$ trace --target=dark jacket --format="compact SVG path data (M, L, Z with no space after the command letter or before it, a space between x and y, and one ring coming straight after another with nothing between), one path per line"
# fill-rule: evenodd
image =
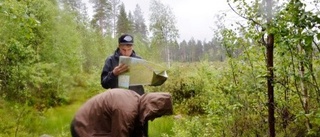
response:
M136 128L141 126L152 116L158 116L169 115L173 113L171 95L167 93L156 92L154 93L148 93L141 96L131 90L121 89L110 89L91 98L80 107L75 116L73 121L75 132L81 137L93 137L97 136L102 137L127 137L131 136L138 137L142 137L143 135L142 128Z
M112 71L115 67L119 65L119 61L120 53L119 48L117 48L113 55L110 56L106 59L105 64L102 71L101 76L101 83L102 87L106 89L111 88L119 88L118 83L118 76L115 76L112 72ZM140 95L144 94L144 90L143 86L139 85L140 86L129 86L129 89L134 91L138 93ZM138 56L137 56L134 51L133 52L130 57L138 58L142 58Z

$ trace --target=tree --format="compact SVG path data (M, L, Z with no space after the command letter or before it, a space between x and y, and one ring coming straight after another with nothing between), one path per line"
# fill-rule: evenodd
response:
M306 4L301 1L297 0L291 0L286 6L285 10L281 12L279 16L287 17L283 19L276 20L279 25L285 29L279 31L275 31L280 34L281 39L286 39L285 41L279 40L281 44L287 46L282 46L280 51L282 54L289 52L288 58L290 58L290 64L291 70L295 73L291 74L297 79L294 79L294 92L299 94L300 102L303 109L305 115L311 115L312 110L313 106L312 100L316 99L319 105L319 89L314 70L314 59L316 59L317 54L319 51L319 47L317 42L315 42L319 40L319 29L315 29L320 26L319 25L320 20L316 12L306 10L307 5L311 6L312 3ZM309 117L305 117L305 126L307 131L312 131L314 127ZM288 125L287 115L283 120ZM288 100L288 92L285 92L286 98L284 99ZM317 5L316 0L313 4Z
M131 25L132 27L132 23L129 19L125 10L125 7L123 3L120 6L120 10L117 21L117 36L119 36L124 33L132 33L132 30L133 32Z
M318 52L314 50L318 48L316 40L319 33L317 28L319 23L319 17L314 15L317 13L308 11L305 4L300 0L292 0L288 2L280 3L270 0L260 2L254 1L237 0L233 3L237 3L237 14L248 21L245 25L238 23L240 32L235 34L240 36L233 39L234 43L228 43L228 54L231 48L242 44L243 41L248 40L247 45L243 43L242 50L238 56L239 59L244 51L247 55L246 60L253 60L248 51L257 47L249 46L252 45L261 45L265 59L266 72L260 74L267 79L266 84L267 92L268 120L269 136L276 136L276 131L285 130L285 136L288 136L288 125L292 126L298 123L292 122L297 120L302 122L305 126L298 125L297 127L304 127L297 130L291 130L290 135L303 136L310 134L314 131L314 124L310 123L311 108L317 107L311 101L316 102L319 98L319 89L317 81L314 74L313 61ZM301 120L293 117L300 114L302 111L304 116ZM256 68L254 63L250 62L250 68ZM295 104L301 103L300 108ZM277 100L273 99L277 96ZM318 3L314 1L315 5Z
M143 16L143 14L139 5L137 4L135 8L133 17L134 19L134 34L137 35L138 35L143 38L142 39L146 40L147 38L148 33L146 23L145 25L145 20Z
M89 26L88 24L89 20L87 8L86 4L81 1L77 0L59 0L60 4L63 5L64 9L64 11L68 11L75 16L75 19L78 23L79 24L87 26Z
M197 42L195 46L195 57L197 57L196 60L199 61L202 59L203 51L203 45L201 41L199 40L197 40Z
M268 115L269 129L269 136L271 137L275 137L276 133L275 132L275 111L274 92L274 69L273 71L274 64L273 60L274 56L273 54L274 48L274 35L272 31L269 31L268 35L267 33L267 40L265 44L266 48L267 60L267 66L268 74L267 78L268 98L268 111L269 117ZM272 11L273 1L271 0L266 0L266 9L267 13L266 16L267 24L267 28L265 29L271 29L272 27Z
M188 47L187 43L184 39L179 45L180 45L179 48L178 56L180 57L179 60L179 61L183 62L187 62L188 60L187 61L188 55L187 51L188 51L187 47Z
M111 0L111 4L112 10L111 14L112 26L112 36L115 37L116 33L117 17L119 12L119 8L120 0Z
M112 34L112 23L111 25L112 6L109 0L90 0L91 3L93 3L93 10L94 12L93 17L91 21L91 24L100 31L101 34L103 35L107 34L108 35Z
M197 60L194 58L198 57L196 55L196 42L194 38L192 37L188 42L188 48L187 46L188 51L187 49L188 56L188 58L189 56L188 61L192 62L194 62Z
M2 74L0 80L4 86L1 94L6 96L6 99L15 101L21 103L25 103L29 105L33 105L39 109L60 104L63 100L61 97L68 89L71 83L64 83L73 78L68 74L76 74L80 72L81 59L80 54L79 41L77 29L78 26L73 15L67 12L59 11L58 3L53 3L47 0L28 0L24 1L6 1L3 5L4 8L0 11L2 26L0 26L2 39L0 43L3 43L2 53L4 58L1 62L1 67L0 74Z
M134 17L131 11L129 11L128 14L128 22L129 24L128 25L131 32L132 33L134 33Z
M151 13L150 18L150 23L149 27L150 31L152 34L152 42L151 46L157 50L162 51L159 53L162 53L162 57L165 58L168 65L170 68L170 55L169 46L175 43L176 43L178 36L179 38L178 30L175 25L176 25L176 22L175 17L172 12L170 7L163 4L158 0L152 0L150 5L151 5L150 9Z
M62 3L65 4L67 8L68 8L72 9L70 10L74 12L80 13L80 12L82 9L83 3L81 1L75 0L59 0L61 4Z

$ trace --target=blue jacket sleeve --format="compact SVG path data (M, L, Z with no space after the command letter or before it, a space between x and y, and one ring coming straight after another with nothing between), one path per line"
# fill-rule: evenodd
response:
M111 57L110 57L106 59L105 64L102 71L101 76L101 86L106 89L111 88L116 88L118 85L118 77L114 75L112 71L117 64L114 61L113 62Z

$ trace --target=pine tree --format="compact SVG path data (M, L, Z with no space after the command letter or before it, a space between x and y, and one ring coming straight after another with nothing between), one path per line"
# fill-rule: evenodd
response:
M110 1L106 0L90 0L90 1L93 5L93 9L94 13L93 18L91 21L91 24L97 29L102 33L100 34L106 35L104 34L110 35L112 30L111 20L112 8Z
M124 33L132 33L132 30L130 26L130 22L128 18L127 13L126 13L124 4L122 3L120 6L120 10L117 21L117 33L116 31L117 36L119 36Z
M134 14L133 18L134 16L134 34L141 36L143 39L147 39L148 32L147 27L145 23L145 18L144 20L143 14L139 5L137 4L135 8Z

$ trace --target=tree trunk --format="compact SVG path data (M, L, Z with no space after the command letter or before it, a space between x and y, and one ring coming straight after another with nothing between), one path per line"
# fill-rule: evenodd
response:
M305 83L306 83L304 78L305 76L305 69L303 61L300 61L300 71L299 69L301 79L300 84L301 88L302 102L303 108L305 112L305 116L306 115L310 113L309 106L309 96L308 89ZM305 125L306 125L308 131L311 130L311 125L308 117L306 117L306 121ZM298 47L299 52L302 54L306 54L300 44ZM309 60L308 56L307 57Z
M274 41L274 34L270 33L269 33L267 37L266 49L267 55L267 69L269 73L268 77L267 78L268 98L268 113L269 131L269 136L271 137L275 137L275 118L274 113L275 109L274 96L274 90L273 81L274 77L273 66L273 59ZM272 0L266 0L267 16L267 23L269 27L270 27L272 19Z
M273 58L274 40L274 35L272 34L268 34L267 41L267 67L269 74L267 78L268 97L268 111L269 117L268 115L269 127L269 131L270 137L275 137L275 118L274 113L275 109L274 102L274 91L273 80L274 76L273 69Z
M169 69L171 67L170 56L170 52L168 44L166 45L167 57L167 65Z

